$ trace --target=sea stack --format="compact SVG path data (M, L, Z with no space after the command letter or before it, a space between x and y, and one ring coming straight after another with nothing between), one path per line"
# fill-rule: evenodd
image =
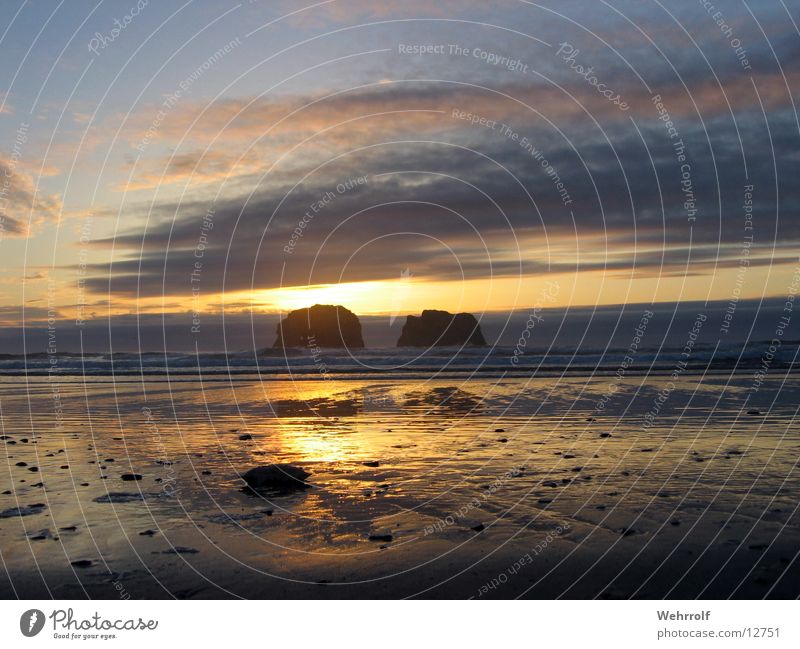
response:
M364 348L360 321L357 316L345 307L337 305L315 305L311 307L292 311L277 325L275 342L272 348L300 347L315 346L333 348Z
M420 316L408 316L397 343L398 347L408 346L417 347L444 346L485 346L486 342L484 338L479 324L475 317L469 313L452 314L448 312L439 310L424 310Z

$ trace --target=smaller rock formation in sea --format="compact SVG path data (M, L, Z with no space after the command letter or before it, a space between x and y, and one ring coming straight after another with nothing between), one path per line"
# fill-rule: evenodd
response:
M315 305L311 307L292 311L277 325L275 342L272 348L305 347L312 346L337 348L341 347L356 348L364 348L360 321L357 316L346 308L338 305Z
M479 323L473 315L468 313L452 314L448 312L439 310L424 310L420 316L408 315L397 343L398 347L408 346L419 347L442 346L485 346L486 342L483 336Z

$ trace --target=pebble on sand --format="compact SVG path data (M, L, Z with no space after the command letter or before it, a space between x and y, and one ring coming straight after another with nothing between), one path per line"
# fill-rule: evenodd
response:
M78 568L87 568L93 566L93 561L86 559L82 559L71 562L71 565Z
M163 551L162 554L194 554L199 553L199 550L193 548L180 546L176 546L174 547Z
M374 542L391 542L393 539L393 535L389 534L373 534L368 536L368 540Z
M131 473L121 474L121 479L124 481L137 481L141 480L143 476L141 474Z

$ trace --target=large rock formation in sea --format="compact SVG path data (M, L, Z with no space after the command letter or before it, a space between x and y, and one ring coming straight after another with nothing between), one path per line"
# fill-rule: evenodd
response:
M277 325L275 342L272 348L289 347L304 347L311 346L360 348L364 347L360 322L357 316L346 308L338 305L315 305L311 307L292 311Z
M473 314L465 313L452 314L448 312L439 310L424 310L420 316L408 316L397 343L397 347L410 346L418 347L441 346L461 346L465 345L478 346L486 345L480 326Z

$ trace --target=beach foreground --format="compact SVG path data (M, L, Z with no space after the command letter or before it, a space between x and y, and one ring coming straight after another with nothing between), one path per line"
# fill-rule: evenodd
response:
M685 376L670 389L668 377L616 379L581 376L536 379L330 380L253 379L113 381L106 379L23 382L6 379L0 386L4 451L0 502L1 596L5 598L515 598L794 598L800 595L800 519L796 494L800 448L795 417L800 387L794 375L768 378L753 392L751 375ZM287 492L248 492L239 476L250 468L277 462L290 463L310 471L309 488Z

